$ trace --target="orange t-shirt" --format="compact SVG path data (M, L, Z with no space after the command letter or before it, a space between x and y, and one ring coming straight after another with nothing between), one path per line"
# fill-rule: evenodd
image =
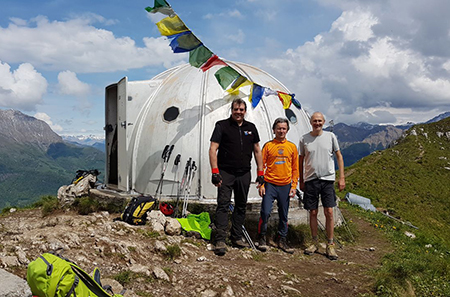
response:
M291 142L286 140L280 141L273 139L265 144L262 150L264 174L265 181L276 185L286 185L290 183L292 188L296 188L297 186L299 175L298 153L296 145Z

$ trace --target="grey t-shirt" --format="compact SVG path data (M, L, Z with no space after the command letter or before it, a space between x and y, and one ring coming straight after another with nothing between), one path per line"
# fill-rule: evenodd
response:
M335 177L334 152L339 151L339 145L336 137L334 133L326 131L322 131L323 133L318 136L313 136L309 133L302 136L299 146L300 155L304 157L304 182L309 181L317 178L323 180L335 181Z

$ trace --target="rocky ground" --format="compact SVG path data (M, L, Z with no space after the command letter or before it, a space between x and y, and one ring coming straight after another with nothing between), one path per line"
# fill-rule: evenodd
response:
M92 214L84 216L71 212L59 212L43 218L39 209L14 212L0 217L0 263L5 270L25 279L27 264L43 253L58 248L64 248L64 256L72 260L89 273L96 266L100 268L103 284L111 284L116 294L124 288L128 290L124 296L335 296L360 296L373 291L373 279L370 270L379 265L381 257L392 248L377 231L365 221L345 213L347 220L353 221L357 227L359 235L356 242L337 250L340 257L338 261L330 261L322 254L307 256L303 254L303 246L293 244L296 252L291 255L280 251L273 246L267 253L255 252L249 249L239 250L232 247L222 258L214 255L208 242L194 237L159 235L148 226L131 226L122 222L113 222L114 215L110 215L106 212Z

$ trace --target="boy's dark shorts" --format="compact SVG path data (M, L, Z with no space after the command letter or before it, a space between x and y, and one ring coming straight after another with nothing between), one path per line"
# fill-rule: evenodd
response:
M305 182L305 190L303 200L304 208L308 210L313 210L318 209L319 203L319 195L321 196L322 206L331 208L336 206L336 199L334 185L334 181L331 181L316 179L309 181Z

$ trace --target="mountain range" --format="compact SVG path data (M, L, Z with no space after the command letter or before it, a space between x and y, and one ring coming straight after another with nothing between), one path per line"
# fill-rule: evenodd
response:
M334 132L338 139L342 155L343 155L345 167L350 166L362 158L369 155L375 151L379 150L383 150L391 146L410 128L416 124L412 123L408 123L403 125L374 125L364 122L360 122L355 124L349 125L343 123L339 123L333 126L328 126L325 130ZM446 118L450 117L450 112L445 112L429 120L425 123L434 123Z
M105 154L92 147L82 147L63 141L62 137L57 134L43 121L14 110L0 110L0 209L10 206L26 206L38 200L43 195L56 195L58 188L63 185L70 184L75 175L77 170L97 169L103 172L105 167Z

